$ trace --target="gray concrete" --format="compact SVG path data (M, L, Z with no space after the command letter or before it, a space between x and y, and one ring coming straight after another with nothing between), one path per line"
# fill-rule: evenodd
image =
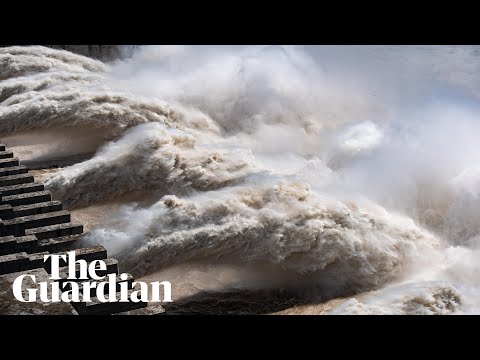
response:
M0 256L0 275L6 274L14 272L29 270L30 269L29 265L30 261L27 253L21 252L22 253L11 254Z
M129 311L121 312L123 313L111 314L114 315L161 315L165 314L165 310L161 305L157 304L158 305L150 305L146 307L139 309Z
M70 223L65 223L54 225L36 228L30 229L25 230L25 235L35 235L39 240L44 239L71 235L80 234L83 232L83 225L81 224L69 222Z
M58 201L50 201L44 202L34 204L24 205L19 206L12 208L14 218L20 217L41 214L59 211L63 210L62 202ZM0 218L1 216L1 205L0 207Z
M113 258L102 259L106 266L106 270L100 270L99 266L96 266L96 272L97 276L105 276L109 274L118 274L118 261ZM67 280L68 276L68 266L64 266L59 269L59 275L62 280L58 280L62 285L66 281L70 281L72 280ZM80 277L80 267L77 263L76 268L76 278ZM85 281L85 279L76 279L75 281L80 282Z
M20 166L16 166L10 167L0 168L0 177L8 176L10 175L23 174L28 172L28 169L23 165L18 165Z
M105 277L109 274L116 274L116 292L120 291L120 283L127 283L127 288L132 291L133 278L130 274L125 281L120 279L117 259L108 258L106 249L100 245L84 248L74 248L83 233L83 225L71 222L70 212L64 210L60 201L52 201L50 192L44 190L43 184L36 183L26 167L19 164L18 160L0 144L0 314L107 314L140 315L161 314L165 310L159 305L147 307L147 303L127 302L101 303L95 298L97 294L96 289L90 289L93 303L43 303L39 300L34 303L22 303L13 298L11 288L14 280L18 275L25 274L37 275L37 281L51 282L48 274L51 270L51 261L43 261L46 254L64 254L74 249L77 260L83 259L89 263L95 260L103 260L107 269L100 271L97 264L97 275ZM68 271L67 261L61 261L60 276L60 287L67 281ZM86 280L76 280L82 287ZM76 265L76 274L79 278L79 265Z
M114 60L120 58L121 53L120 46L116 45L44 45L53 48L66 50L75 53L104 61L109 61Z
M51 195L50 191L46 190L47 191L42 191L6 196L1 197L2 204L9 204L13 206L27 205L36 203L45 202L51 201Z
M5 220L12 219L14 216L13 208L12 206L8 204L3 204L5 205L0 205L0 219Z
M16 243L16 250L20 252L25 252L29 254L47 251L44 249L39 250L38 244L38 240L35 236L31 235L28 236L25 236L15 237Z
M90 262L96 260L102 260L107 258L107 253L106 249L102 246L93 246L93 247L74 249L76 260L80 260L81 259ZM48 258L43 267L50 273L51 271L51 260L52 259ZM60 267L64 267L68 265L66 260L60 259L59 263ZM51 254L58 255L67 255L68 250L63 252L53 253Z
M19 166L19 162L18 158L9 158L7 159L0 159L0 168L14 167Z
M29 268L32 269L40 268L44 268L44 262L45 264L44 256L50 254L47 252L40 252L42 253L37 253L29 254Z
M132 275L128 274L127 273L128 276L126 280L122 280L119 275L117 275L116 280L116 292L119 292L121 288L120 289L121 284L126 283L129 290L132 289L133 282L134 280ZM80 290L83 294L84 284L87 283L107 281L108 281L108 277L103 277L102 280L94 280L86 282L81 282L79 285ZM97 295L97 288L90 287L90 296L92 297L96 297ZM109 288L107 285L104 289L104 294L109 294ZM70 290L71 286L66 285L64 288L66 290Z
M0 256L0 275L12 273L14 272L25 271L37 268L44 268L44 255L50 254L47 252L28 254L25 252L18 252L20 253L11 254Z
M70 212L63 210L62 211L26 216L3 221L0 225L0 235L5 236L11 235L18 236L22 236L26 235L25 232L26 229L44 227L57 224L66 223L70 222L71 218L70 216Z
M6 255L18 252L22 252L21 251L17 249L17 242L15 237L13 236L3 236L5 237L0 237L0 256Z
M83 302L77 303L72 303L72 305L75 309L80 315L102 315L119 313L129 311L146 308L149 303L137 302L139 303L129 302L109 302L103 303L99 301L95 296L91 298L92 301L88 303ZM130 298L130 294L135 290L131 289L130 288L128 297Z
M0 194L2 197L27 193L35 192L44 191L44 185L39 183L26 183L28 184L23 184L6 186L0 187Z
M19 237L9 236L0 237L0 255L5 255L14 253L25 252L29 254L39 251L38 246L38 239L34 236L23 236Z
M28 183L33 183L34 181L34 176L28 173L21 173L23 174L18 174L0 177L0 187L23 184Z
M78 315L78 314L71 304L63 302L55 303L45 303L38 300L33 303L24 303L17 300L13 297L12 287L13 283L18 276L25 274L35 275L37 284L33 283L30 278L25 278L23 289L23 294L26 298L26 288L38 288L38 282L49 282L49 274L43 269L37 269L24 272L18 272L6 275L0 276L0 314L21 315ZM51 291L49 288L48 297L51 298Z
M60 237L44 239L42 240L38 240L38 247L39 251L59 252L61 251L72 250L75 243L77 241L81 238L81 234L76 235L72 235Z
M0 151L0 159L14 158L13 157L13 153L10 151Z

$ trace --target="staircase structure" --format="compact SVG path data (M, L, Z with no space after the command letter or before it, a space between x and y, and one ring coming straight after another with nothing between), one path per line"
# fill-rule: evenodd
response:
M35 275L37 283L44 281L50 282L50 263L44 261L44 254L61 254L74 250L77 258L87 261L103 260L108 268L100 274L97 270L97 275L119 274L117 259L108 257L106 249L102 246L81 247L77 245L83 234L83 225L72 221L70 212L64 209L61 202L52 199L52 194L44 188L43 184L35 181L34 177L4 145L0 143L0 314L72 314L76 315L101 314L137 314L144 315L165 313L160 305L148 306L147 302L115 302L101 303L96 297L95 288L91 289L92 302L52 303L45 302L23 303L14 298L12 288L13 281L20 275L25 274ZM126 280L117 279L117 292L121 281L127 282L128 288L132 291L133 278L130 274ZM58 282L62 283L67 277L67 265L65 262L60 270L61 278ZM27 282L27 286L36 286Z

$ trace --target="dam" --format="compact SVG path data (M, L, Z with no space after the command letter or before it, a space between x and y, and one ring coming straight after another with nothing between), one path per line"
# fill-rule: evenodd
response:
M96 274L111 279L113 273L116 277L116 293L127 287L129 293L135 292L134 279L130 274L120 277L118 261L108 256L106 249L102 246L80 246L83 233L83 224L72 222L70 212L64 209L61 202L53 199L50 191L45 189L43 184L35 181L34 177L12 152L7 150L4 144L0 144L0 315L20 315L24 314L41 315L102 315L111 314L144 315L162 314L165 310L159 305L151 305L147 302L102 302L98 300L95 287L91 288L91 302L47 303L39 301L24 303L14 299L12 288L15 278L26 274L31 281L24 281L22 291L38 285L30 279L37 279L38 283L52 281L49 276L52 270L51 261L44 261L45 255L63 255L73 251L77 259L81 259L89 263L101 259L106 266L102 269L97 269ZM68 280L68 265L65 260L60 266L60 279L54 281L62 284Z

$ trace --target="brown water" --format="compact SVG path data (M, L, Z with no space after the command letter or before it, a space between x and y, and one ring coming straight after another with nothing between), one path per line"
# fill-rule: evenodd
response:
M68 209L73 210L73 219L84 223L91 241L105 246L133 276L172 278L176 300L170 311L262 313L288 312L323 313L327 298L379 289L365 297L359 295L338 306L343 313L449 313L462 309L478 313L478 243L480 231L480 175L478 105L479 48L464 46L442 47L320 47L142 47L129 60L107 64L67 52L38 47L0 48L0 132L4 141ZM318 288L315 297L305 295L312 285ZM254 269L259 263L271 265L263 270Z

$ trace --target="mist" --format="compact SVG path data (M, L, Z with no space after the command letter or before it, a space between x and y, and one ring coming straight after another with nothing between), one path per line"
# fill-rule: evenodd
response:
M67 206L78 209L128 198L110 220L89 232L88 241L103 244L137 275L145 275L166 267L195 260L255 264L268 263L284 271L300 274L322 293L340 294L386 289L379 302L359 298L341 311L356 313L359 306L373 312L415 313L476 311L470 302L480 279L475 261L462 264L453 253L476 259L480 228L480 157L477 150L480 138L478 72L480 64L477 47L463 46L146 46L128 50L129 56L106 64L63 51L36 47L0 48L2 75L0 79L0 130L6 142L21 148L39 131L35 148L42 148L38 160L88 154L88 158L54 172L45 183ZM412 306L411 298L417 299L419 293L448 299L426 310Z

